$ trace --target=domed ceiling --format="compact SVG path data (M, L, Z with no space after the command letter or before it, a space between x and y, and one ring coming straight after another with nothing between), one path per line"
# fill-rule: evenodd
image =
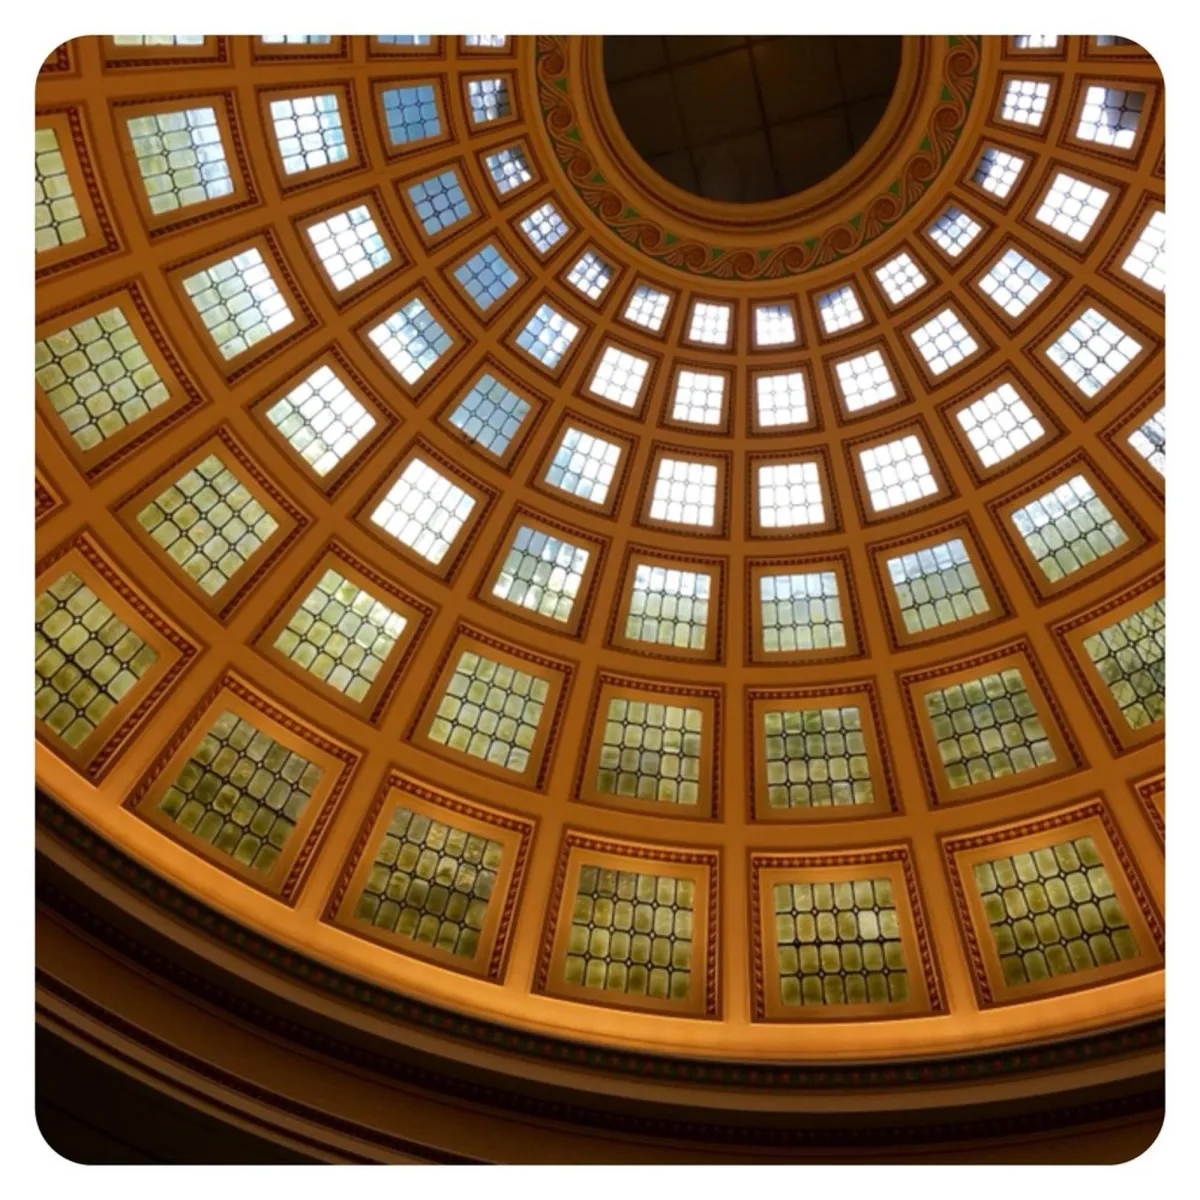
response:
M1108 37L904 37L891 99L849 161L799 193L730 205L667 183L629 144L604 83L604 47L596 37L82 37L58 49L40 73L37 103L37 784L65 812L196 907L252 932L258 949L381 994L538 1036L716 1063L863 1062L961 1055L1129 1025L1163 1005L1164 466L1164 120L1161 76L1140 47Z

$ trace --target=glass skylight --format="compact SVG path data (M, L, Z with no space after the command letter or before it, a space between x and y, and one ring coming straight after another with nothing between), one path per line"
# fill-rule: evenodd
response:
M781 374L757 376L755 382L758 424L762 428L784 427L808 422L809 416L808 402L804 375L799 371Z
M375 419L329 366L320 366L267 410L266 415L295 451L321 476L327 475L376 425Z
M295 319L259 250L251 247L228 259L212 265L185 279L183 287L223 358L228 361L291 324Z
M955 416L984 468L990 468L1025 449L1045 435L1045 429L1024 400L1009 383L1005 382L958 411Z
M579 327L543 302L532 315L516 339L516 344L531 357L538 361L550 371L557 367L579 333Z
M881 351L871 350L836 363L836 378L847 410L854 412L894 399L898 394Z
M1063 172L1058 172L1036 214L1036 219L1076 241L1082 241L1092 228L1109 198L1109 193L1101 188Z
M590 391L627 409L636 407L650 365L648 361L617 346L609 345L604 351L589 385Z
M457 538L475 506L475 499L450 479L418 457L410 462L371 515L371 521L435 566L443 560Z
M723 418L726 377L720 374L681 369L678 374L672 405L672 420L704 425L720 425Z
M1073 321L1046 351L1047 356L1086 397L1092 398L1117 376L1142 350L1142 345L1094 308L1089 308Z
M961 363L980 348L955 312L948 307L911 333L911 340L934 375L940 375Z
M452 347L453 341L420 299L415 296L369 332L368 336L392 366L408 384L414 384Z
M285 172L290 175L321 168L348 159L348 153L337 94L319 94L310 96L300 96L271 101L270 110L279 152Z
M758 465L758 521L761 528L771 529L824 524L826 513L818 466L814 460Z
M567 425L545 476L546 483L597 505L604 505L622 453L619 446L595 435Z
M859 456L873 511L877 512L919 501L938 492L938 485L920 441L915 435L908 435L861 450Z
M341 291L359 282L391 261L391 255L366 205L359 205L320 220L309 226L307 232L322 265L335 288Z
M725 304L696 301L693 305L688 337L693 341L724 346L729 341L729 330L732 311L731 307Z
M818 306L823 325L827 333L833 334L862 323L865 318L856 295L852 286L846 285L819 296Z
M233 192L233 185L215 110L210 105L195 108L157 113L128 119L126 123L131 145L151 211L159 214L226 196Z
M650 517L654 520L679 524L712 527L715 522L716 493L718 478L718 470L715 464L664 457L659 460L650 505Z

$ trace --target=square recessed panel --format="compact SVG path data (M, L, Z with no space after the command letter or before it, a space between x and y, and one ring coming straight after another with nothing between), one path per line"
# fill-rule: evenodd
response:
M759 1020L808 1021L902 1017L943 1010L944 1002L930 951L928 931L915 887L910 851L901 847L879 847L865 853L822 855L755 853L751 862L751 892L760 929L754 966L755 1015Z
M753 760L750 766L750 797L748 807L751 820L778 821L839 819L878 815L893 808L893 789L890 767L883 744L875 694L871 684L853 683L844 687L751 689L747 693L747 709L752 725Z
M1044 815L1019 824L975 832L971 837L944 839L943 850L951 877L960 924L975 971L975 988L981 1003L988 1006L1024 1001L1102 983L1157 967L1162 963L1163 933L1161 921L1104 805L1096 799L1070 809Z
M968 801L1032 786L1077 768L1079 757L1040 668L1026 644L1018 640L970 658L900 676L912 709L913 730L924 753L924 768L931 801L937 805Z
M259 246L252 245L195 270L184 270L180 284L190 304L222 360L227 362L244 354L260 343L270 340L293 324L295 318L287 294L281 290L275 271Z
M198 645L185 632L142 598L91 534L85 530L38 563L34 620L35 660L35 713L37 736L90 781L101 778L198 653Z
M1115 753L1120 754L1165 736L1167 635L1164 572L1161 566L1145 579L1054 625L1053 630L1091 701L1094 714Z
M382 576L345 547L334 542L291 591L257 640L258 647L311 689L369 721L378 720L399 682L399 676L433 611L431 607Z
M590 738L577 780L578 798L592 804L653 813L660 816L706 818L716 815L715 744L720 735L719 693L716 689L668 687L640 679L601 673L590 712Z
M177 844L182 851L290 904L294 901L327 826L359 762L359 753L290 711L231 670L220 679L218 689L186 717L172 743L157 758L125 802L125 806Z
M717 856L714 852L614 842L571 831L564 837L555 885L555 907L550 914L535 980L535 990L581 1002L688 1016L717 1015L716 886Z
M446 653L440 673L427 690L427 699L409 735L417 745L461 766L514 784L542 788L548 771L551 748L560 733L561 710L574 671L568 664L460 626Z
M533 821L444 792L394 770L388 774L366 818L357 851L346 864L325 914L327 920L390 951L415 956L449 969L497 981L502 978L513 915L523 880L534 829Z
M724 459L712 459L689 456L685 452L665 449L656 450L651 466L644 497L642 518L644 522L678 527L700 533L719 535L723 532L725 518L724 481L727 465Z
M232 436L223 429L170 465L120 506L120 514L127 527L174 581L223 621L228 618L278 555L282 554L308 523L308 518L280 491Z
M621 585L612 610L609 629L610 644L635 654L654 657L721 660L723 560L666 555L648 548L631 546L622 570Z

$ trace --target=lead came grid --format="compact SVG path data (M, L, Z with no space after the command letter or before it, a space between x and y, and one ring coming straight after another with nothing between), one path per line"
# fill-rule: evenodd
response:
M1041 294L1051 283L1050 277L1035 264L1013 248L1009 248L980 281L978 286L989 298L1011 317L1018 317L1039 298Z
M274 648L330 687L357 703L365 698L407 624L407 619L335 570L327 569L274 640Z
M1159 473L1165 475L1166 415L1164 405L1129 435L1128 442Z
M379 325L369 331L368 336L380 352L407 383L414 384L434 366L453 344L452 339L421 300L414 297Z
M1139 949L1092 836L1082 836L977 864L973 873L1006 986L1018 986L1135 957Z
M854 412L894 399L898 394L887 365L880 350L873 350L836 363L837 381L847 410Z
M1165 293L1166 222L1165 211L1159 210L1152 214L1139 235L1136 243L1122 264L1122 270L1155 290Z
M761 576L759 581L760 613L763 651L767 653L828 650L845 647L846 639L836 572L824 571Z
M1134 612L1085 639L1083 646L1130 728L1138 730L1165 718L1166 629L1165 598L1159 598L1140 610Z
M762 304L756 306L754 311L755 323L755 341L758 346L789 345L796 341L796 330L795 321L791 307L786 304Z
M470 215L473 211L455 171L448 169L411 185L408 189L408 194L418 220L429 237L434 237Z
M290 175L317 169L346 160L348 155L338 98L334 93L282 99L270 102L270 110L279 152L285 172Z
M809 418L807 393L804 375L800 371L785 374L757 376L755 383L758 425L763 428L780 427L806 423Z
M861 450L859 455L873 510L877 512L918 501L925 497L936 494L939 489L919 439L911 434L892 441Z
M500 457L504 455L519 431L530 410L530 404L485 371L449 417L450 422L468 438L495 456Z
M1007 668L995 673L930 691L924 694L923 702L948 784L952 789L979 784L1032 770L1056 762L1056 756L1019 669Z
M322 769L269 736L246 719L227 709L213 723L159 803L159 811L183 828L241 864L266 874L273 868L307 808L322 777Z
M73 748L79 748L159 658L157 652L113 613L77 573L69 570L38 596L35 608L35 715L53 732Z
M703 723L702 710L684 705L613 696L609 701L594 784L597 791L609 795L643 799L694 807L699 803Z
M701 650L705 649L712 580L707 573L637 563L625 625L625 636L630 639L682 649Z
M147 115L127 119L127 130L151 211L159 214L232 194L234 189L215 109L209 105L195 108Z
M599 396L630 409L636 407L650 365L648 361L617 346L611 345L606 347L589 385L589 390Z
M512 108L507 80L503 78L471 79L467 83L469 107L472 122L477 125L488 123L512 115Z
M982 226L967 213L952 205L946 209L928 229L926 234L951 258L960 256L982 230Z
M520 228L526 237L540 255L546 255L554 245L569 233L568 226L552 204L547 201L520 221Z
M1025 125L1031 128L1039 128L1045 117L1050 95L1050 84L1045 81L1010 79L1007 83L1001 107L1001 115L1003 120L1019 125Z
M405 145L439 137L442 127L434 87L425 83L412 86L384 89L380 95L391 145Z
M1016 47L1022 49L1048 49L1056 47L1059 39L1057 35L1048 35L1037 34L1033 35L1016 35L1013 40Z
M523 150L518 146L503 148L486 156L485 163L498 192L502 195L509 191L514 190L531 181L533 177Z
M41 253L82 239L87 236L63 157L56 132L52 127L35 130L35 222L36 252Z
M516 345L549 370L555 369L559 364L579 333L579 326L543 302L530 317L516 340Z
M833 334L863 322L865 318L854 290L849 284L819 296L818 306L823 325L827 333Z
M680 1001L688 998L691 985L695 883L689 879L582 864L572 911L563 976L567 983L617 993Z
M964 542L957 537L946 541L889 559L886 567L906 631L914 635L962 620L967 620L991 610Z
M295 319L259 249L251 247L228 259L201 270L183 281L184 289L223 358L229 360L290 325Z
M1024 400L1009 383L1005 382L957 412L956 417L983 467L990 468L1026 449L1045 434L1045 429Z
M489 243L456 269L455 277L479 309L486 312L518 283L518 276L494 245Z
M1129 149L1133 146L1146 98L1145 93L1110 87L1093 85L1088 87L1080 112L1076 135L1079 139L1118 149Z
M664 457L659 461L650 508L650 519L681 524L712 527L715 520L716 488L718 473L716 465Z
M604 505L621 455L620 447L592 434L568 426L564 431L561 441L546 472L545 483L597 505Z
M1026 161L1022 157L996 147L988 146L983 152L972 179L978 186L1000 199L1006 198L1016 183Z
M322 478L337 466L376 425L375 419L330 367L322 365L268 409L267 418L300 456Z
M1126 533L1084 476L1078 474L1013 512L1010 518L1046 578L1053 583L1093 563L1129 540Z
M1108 201L1109 193L1104 189L1060 171L1050 186L1035 215L1038 221L1075 241L1081 241L1086 238Z
M911 333L911 340L933 374L937 376L958 365L978 351L978 345L955 312L947 308Z
M781 1004L789 1006L898 1003L909 998L908 974L900 935L899 920L889 878L874 878L849 881L778 883L772 888Z
M368 208L363 204L318 220L306 229L322 266L336 289L341 291L359 282L391 261L391 255Z
M673 401L672 420L704 425L720 425L723 418L725 385L725 375L682 369L678 374Z
M427 734L433 742L519 774L526 771L550 688L546 679L469 651L464 651L460 656Z
M692 316L688 336L690 340L708 344L725 345L729 339L729 328L732 311L730 306L725 304L696 301L692 309Z
M516 531L509 550L492 588L493 595L508 602L560 622L569 622L589 559L588 551L565 540L522 524Z
M874 804L874 795L860 710L855 704L835 707L792 709L763 712L767 804L771 809L824 808Z
M876 270L875 275L893 305L899 305L926 286L928 281L923 273L907 252L902 252Z
M1142 345L1094 308L1087 308L1055 341L1046 351L1047 356L1086 397L1092 398L1119 375L1142 350Z
M661 330L670 302L670 295L643 284L637 287L631 296L624 314L625 319L655 332Z
M759 465L758 470L758 522L763 529L771 529L824 524L826 516L818 466L816 462L809 461Z
M355 910L355 919L468 960L476 955L503 856L503 843L399 806L393 814Z
M121 308L116 306L62 329L35 343L35 378L78 447L86 452L129 426L171 398L168 389L147 356Z
M475 498L418 457L410 462L371 515L371 521L434 565L442 561L454 543L475 506Z
M602 261L591 251L586 251L571 269L567 277L568 282L592 301L598 300L611 281L613 273L612 268Z
M218 455L211 453L137 513L138 524L207 595L214 597L278 530L278 523Z

